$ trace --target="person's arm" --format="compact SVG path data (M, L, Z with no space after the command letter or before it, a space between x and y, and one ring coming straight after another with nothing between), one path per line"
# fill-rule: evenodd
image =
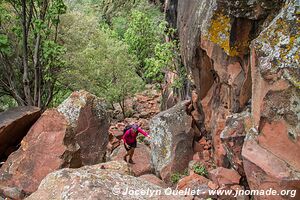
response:
M138 128L138 132L142 134L146 137L150 137L149 134L142 129L140 128Z
M127 130L123 136L123 138L122 138L124 143L126 144L126 139L129 133L130 133L130 129L128 130Z

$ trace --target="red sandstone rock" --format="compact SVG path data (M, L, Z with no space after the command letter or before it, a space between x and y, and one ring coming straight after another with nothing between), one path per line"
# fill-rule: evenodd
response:
M223 168L224 167L219 167L213 170L209 171L209 175L211 179L211 180L221 186L222 185L230 185L239 184L240 179L241 177L235 170Z
M108 118L106 115L105 107L102 100L84 91L73 92L68 99L56 109L51 109L44 112L37 122L33 125L28 133L21 143L21 147L14 153L10 155L7 161L0 169L0 178L3 183L10 187L16 187L30 194L35 191L43 178L49 173L55 170L65 167L69 167L74 168L94 164L101 162L105 159L106 147L108 143Z
M187 176L185 177L180 180L177 185L178 189L193 188L195 188L200 185L204 185L208 184L209 180L206 178L197 174L193 174L189 176Z
M143 179L149 182L164 188L168 187L167 186L167 184L163 182L163 181L153 174L145 174L138 177L142 179Z
M16 146L20 143L23 138L27 133L30 128L39 117L40 115L40 109L36 107L29 106L25 106L23 107L19 107L11 109L5 112L0 113L0 162L2 160L1 159L5 159L11 153L16 150Z
M179 1L172 5L176 7L172 20L177 19L176 23L180 41L180 50L183 62L188 71L188 75L198 90L205 115L205 125L212 138L212 155L217 166L230 167L235 168L241 175L245 175L241 155L241 148L244 138L253 140L259 145L245 145L244 161L248 165L244 167L252 189L260 189L269 185L279 188L286 184L298 183L300 170L299 157L299 108L300 101L299 94L299 44L296 40L299 36L299 6L293 1L257 1L250 3L246 1L224 1L218 0L213 4L209 1ZM251 105L251 115L243 123L240 119L228 125L227 119L230 115L247 110ZM288 167L282 168L288 172L294 172L291 176L286 176L282 170L283 178L275 175L281 167L273 166L270 158L274 158L279 162L287 163ZM258 25L254 21L264 19L264 25ZM194 159L200 159L199 153L194 154ZM251 146L258 149L253 151ZM254 130L251 134L250 127ZM262 197L257 199L267 199ZM251 42L252 38L256 39ZM255 155L259 153L263 155Z
M266 190L270 188L279 191L286 189L287 190L297 190L295 199L299 198L300 186L300 181L298 177L299 172L286 163L285 161L280 159L271 152L263 148L253 139L249 139L245 141L242 152L244 168L249 186L253 189ZM284 198L279 196L271 196L270 199L278 200ZM267 199L266 195L261 197L255 197L258 199Z
M152 168L150 162L150 151L148 147L146 145L142 144L138 144L137 148L135 150L134 157L133 155L133 160L135 164L130 164L130 166L134 175L136 176L140 176L146 174L148 174L152 172ZM111 156L111 160L115 160L113 161L119 160L123 160L123 158L126 153L126 151L123 145L123 143L121 146L114 150Z
M67 147L63 145L63 140L67 131L67 121L63 115L56 110L47 110L32 127L22 142L21 148L11 155L0 170L0 175L6 185L12 187L14 186L23 190L27 193L30 193L35 191L43 178L49 173L66 165L70 161L60 158L67 151ZM69 153L71 159L72 158L71 153Z
M299 134L300 130L299 123L299 109L297 108L300 103L299 83L299 70L295 70L294 67L299 65L299 51L290 51L290 49L299 49L299 43L290 42L288 47L282 45L282 38L289 38L298 37L296 32L290 31L295 27L299 27L299 21L296 14L291 10L295 9L295 2L291 1L287 1L282 9L279 13L251 44L251 63L252 91L252 100L251 111L253 124L245 140L242 152L244 168L249 185L251 189L266 189L271 187L277 190L288 189L297 190L297 195L294 199L300 198L300 175L300 145ZM255 199L292 199L281 195L268 197L255 197ZM281 24L285 24L284 28Z
M208 187L213 190L217 190L219 188L218 184L215 183L211 181L208 182Z
M268 122L263 123L261 129L261 133L257 138L257 140L260 146L265 149L271 152L276 156L295 168L300 170L300 140L295 140L293 137L292 133L289 132L288 127L289 129L289 124L285 121L284 120L276 121L275 120L270 123Z
M195 154L194 152L193 159L195 161L200 161L202 159L202 155L200 156L201 153L200 152L196 152Z
M204 146L199 142L194 141L194 145L193 148L194 152L202 152L204 150Z
M189 188L192 190L198 190L200 191L200 195L194 195L201 198L206 198L209 196L208 193L209 189L210 189L207 185L209 181L208 179L204 177L197 174L192 174L190 175L185 177L178 181L177 187L179 190L183 190Z
M117 164L106 163L108 168L102 168L103 164L90 166L86 166L76 169L65 168L51 173L43 180L37 191L30 195L27 199L30 200L53 199L67 199L71 200L86 199L112 199L121 200L142 199L165 200L170 200L174 199L179 200L185 198L178 196L166 196L163 192L161 196L154 196L150 197L149 193L144 195L140 193L135 196L123 193L116 194L118 188L120 187L120 192L124 192L127 188L131 191L144 191L151 190L149 191L164 190L162 188L138 177L134 177L121 172L128 167L124 161Z
M209 161L211 158L209 150L205 150L202 152L204 161Z

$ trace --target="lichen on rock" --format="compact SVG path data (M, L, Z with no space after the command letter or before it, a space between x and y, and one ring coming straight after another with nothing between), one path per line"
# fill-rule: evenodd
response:
M258 56L259 69L261 73L265 79L270 79L270 74L280 74L279 71L283 70L281 77L286 79L296 87L300 88L300 30L300 16L296 14L296 7L294 3L296 1L289 0L279 14L276 16L266 29L264 29L256 39L252 42L252 46L255 50Z
M183 101L168 110L160 113L153 118L150 122L150 131L153 136L153 140L151 142L151 162L155 171L158 176L161 176L164 181L169 182L170 180L170 175L175 172L179 172L184 170L187 166L192 157L193 152L192 147L194 134L191 130L191 125L192 121L191 117L187 115L186 110L186 101Z

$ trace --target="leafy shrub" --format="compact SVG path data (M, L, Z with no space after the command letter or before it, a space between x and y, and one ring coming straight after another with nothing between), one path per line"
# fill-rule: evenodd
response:
M175 184L183 177L182 174L181 174L178 172L174 173L171 175L171 181L174 185Z
M175 184L181 179L186 176L188 176L188 169L185 169L183 173L176 172L171 175L171 181L174 185Z
M204 165L203 165L199 163L198 163L194 165L193 166L193 171L197 174L203 176L208 176L208 172Z
M145 136L143 135L138 135L137 140L139 143L143 143L145 139Z

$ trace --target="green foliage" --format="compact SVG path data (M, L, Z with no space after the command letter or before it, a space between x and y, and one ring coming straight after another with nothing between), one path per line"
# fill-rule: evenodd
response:
M200 163L195 163L197 164L193 165L193 171L197 174L202 176L206 176L206 177L208 176L208 172L204 165Z
M135 72L135 67L137 63L136 58L134 55L129 54L127 45L113 36L115 33L107 29L103 29L96 24L97 20L95 17L83 15L82 13L74 12L66 16L61 20L69 24L64 24L63 35L68 52L65 59L69 60L69 65L73 67L65 71L62 79L73 89L85 89L99 96L105 98L110 104L119 103L123 109L124 107L124 99L127 97L132 95L141 89L143 85L142 81ZM77 40L77 44L73 42ZM123 114L125 115L125 109Z
M62 14L66 13L67 8L63 0L59 0L39 1L41 0L26 1L24 6L19 1L5 0L0 1L0 54L0 95L7 95L15 98L19 105L33 105L43 107L47 106L52 99L54 99L53 94L60 93L55 90L60 70L66 66L63 57L66 51L62 44L58 34L58 26L60 22L60 18ZM26 79L30 82L29 88L23 81L23 74L27 75ZM22 24L23 14L23 9L26 15L26 22ZM27 94L27 98L24 92L26 87ZM25 56L25 61L22 60Z
M17 102L11 97L7 95L2 95L4 96L0 96L0 112L4 111L10 108L15 107L17 106Z
M175 184L182 178L182 174L181 174L177 172L175 174L174 172L171 176L171 181L174 185Z
M163 20L164 16L156 5L151 4L146 0L77 0L73 1L53 0L45 2L35 0L26 2L26 12L28 23L27 47L28 73L32 97L34 105L38 102L35 98L40 90L42 105L49 106L57 106L72 90L85 89L105 99L110 103L119 103L125 116L124 99L143 89L144 83L141 77L148 82L162 83L166 72L171 70L178 73L178 49L176 41L165 42L165 38L173 34L174 30L166 28L167 23ZM23 64L22 59L23 55L24 27L21 22L22 17L21 12L22 8L20 2L10 0L0 1L0 79L5 81L5 85L0 88L0 95L19 96L18 104L27 104L24 94L23 71L22 73ZM14 88L14 94L11 93L10 88ZM67 10L66 1L70 10ZM34 86L40 84L38 89ZM33 10L32 18L29 17ZM48 4L45 8L44 2Z
M136 10L131 13L130 19L130 23L129 21L128 27L124 35L124 40L129 46L130 53L134 54L137 56L139 63L137 70L138 73L145 78L151 78L155 77L152 74L159 74L158 71L159 71L163 61L159 60L160 56L164 56L158 53L162 53L162 49L168 46L163 44L164 38L164 29L165 23L161 22L158 24L153 18L149 17L146 13ZM153 73L147 76L145 67L148 62L148 74L150 70L149 69L153 69ZM156 55L158 57L151 58ZM162 58L167 59L166 56ZM161 77L158 78L160 81Z
M60 105L63 101L69 97L72 92L73 91L65 87L58 82L57 83L55 86L55 90L56 92L50 104L49 103L49 107L56 107Z
M179 180L188 175L188 169L187 169L182 173L176 172L170 175L172 176L170 178L172 183L174 184L178 183Z
M0 34L0 52L4 54L8 55L12 52L11 51L8 38L6 35L2 34Z
M175 89L179 89L183 87L184 85L184 83L187 79L187 75L185 67L181 65L179 65L175 71L176 72L172 71L175 73L176 73L177 77L172 84L171 87Z
M160 43L156 44L154 51L154 56L150 58L146 58L145 63L146 61L146 69L145 74L146 78L153 80L156 82L162 82L164 78L164 72L166 72L169 70L175 71L176 69L176 61L175 61L177 54L177 47L175 41L169 41L171 42Z
M145 136L143 135L138 135L137 140L139 143L143 143L144 139L145 141Z
M151 20L145 13L138 11L133 11L131 15L131 20L128 26L128 28L124 36L125 41L129 46L129 51L137 55L140 62L141 63L143 64L144 60L152 55L152 49L154 49L154 45L158 42L159 42L159 38L156 37L156 29L154 29L155 25Z
M57 1L53 1L53 3L51 5L47 14L47 18L51 20L53 23L54 24L58 24L60 22L58 16L62 14L65 14L67 10L67 6L65 4L63 0L55 0Z
M130 22L128 23L126 32L124 34L124 40L129 46L130 53L134 54L137 56L139 63L137 70L137 73L147 81L154 83L162 83L164 79L166 72L170 71L177 74L178 79L176 80L175 87L181 87L185 76L183 68L178 67L180 61L179 50L178 45L176 40L170 40L166 42L165 39L170 38L175 34L175 30L167 27L167 22L152 15L156 15L150 12L145 12L138 10L133 10L130 16ZM123 34L122 32L118 30L118 33ZM122 20L117 19L118 22ZM121 26L119 25L117 28Z
M172 176L170 178L172 183L175 184L181 179L186 176L188 176L188 169L185 169L183 173L176 172L170 175Z
M116 1L106 0L97 0L93 1L86 1L88 4L74 6L74 2L71 7L75 10L82 9L84 13L91 16L96 15L101 17L96 19L104 32L108 31L111 32L110 36L123 41L129 46L129 54L134 55L137 59L136 71L138 75L148 82L157 83L162 83L166 72L169 71L175 72L178 76L178 80L176 80L175 87L180 87L182 84L181 72L177 71L178 69L179 58L177 41L164 42L166 38L171 36L175 33L175 29L167 29L167 24L164 20L164 18L158 7L151 4L146 0L137 0L133 1L123 0Z

